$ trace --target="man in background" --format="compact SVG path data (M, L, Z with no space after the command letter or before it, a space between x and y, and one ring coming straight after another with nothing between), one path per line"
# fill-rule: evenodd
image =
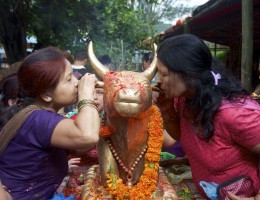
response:
M111 58L107 55L103 55L99 57L98 60L106 67L111 70L112 70L112 65L111 67L112 63Z
M77 51L76 52L74 56L74 63L70 66L72 66L74 76L79 80L83 76L87 73L86 65L87 63L87 51L82 49ZM76 110L76 104L75 104L68 106L64 107L64 109L59 112L63 113L68 113ZM68 60L68 55L65 54L65 56Z
M74 58L74 63L70 66L72 66L75 77L79 79L84 75L87 73L86 65L87 63L87 52L88 51L80 49L82 50L79 50L75 53Z

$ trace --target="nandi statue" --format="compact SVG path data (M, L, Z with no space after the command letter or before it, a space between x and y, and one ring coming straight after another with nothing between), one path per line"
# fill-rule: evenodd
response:
M100 182L112 196L114 199L149 199L152 194L157 187L160 155L162 143L162 132L163 134L162 121L158 109L152 105L152 90L150 82L154 76L157 70L156 65L157 60L156 55L156 45L155 48L155 54L152 64L143 72L124 71L118 72L111 71L99 62L94 53L92 43L90 41L88 50L89 58L94 71L104 80L104 96L105 126L101 127L100 140L98 145L99 163L99 169L101 178Z

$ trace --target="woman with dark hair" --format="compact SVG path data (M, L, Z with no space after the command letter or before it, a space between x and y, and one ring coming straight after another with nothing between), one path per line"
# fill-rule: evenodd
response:
M15 73L10 75L5 78L4 77L2 89L3 97L2 101L4 106L6 107L15 105L17 103L18 99L18 89L19 89L18 85L17 74Z
M14 199L24 200L35 199L50 199L60 184L67 173L68 169L68 163L65 149L77 149L84 150L93 149L99 138L99 133L100 121L97 107L94 102L94 90L97 79L94 75L86 74L79 82L73 75L73 71L70 64L59 49L52 47L48 47L43 49L36 51L25 58L20 67L18 73L18 78L21 94L18 104L8 108L8 111L0 115L0 179L3 185L7 187ZM59 115L58 112L62 107L70 105L78 101L79 113L75 121Z
M207 197L200 184L204 182L213 182L219 184L242 175L250 176L253 181L254 195L259 190L260 184L260 179L258 165L258 159L260 152L260 107L257 102L250 98L250 94L232 76L228 76L220 70L219 65L213 61L210 51L204 42L196 36L189 34L185 34L165 39L158 47L157 53L158 59L158 74L157 81L162 89L162 93L158 98L156 103L161 111L166 130L174 138L180 140L185 153L189 159L194 182L200 193ZM229 199L239 199L239 198L229 193Z

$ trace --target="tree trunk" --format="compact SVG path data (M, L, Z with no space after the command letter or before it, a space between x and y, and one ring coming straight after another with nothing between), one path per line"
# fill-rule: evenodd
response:
M26 48L26 36L27 24L26 19L28 18L24 15L26 15L26 11L25 6L27 5L22 3L24 2L19 0L14 3L14 5L10 5L10 2L6 1L1 1L0 12L0 41L3 45L5 50L6 56L8 60L9 64L11 64L20 61L27 55Z

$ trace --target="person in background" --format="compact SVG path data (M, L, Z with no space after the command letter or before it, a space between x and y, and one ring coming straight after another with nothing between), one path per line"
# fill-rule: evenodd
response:
M18 100L18 91L19 89L17 77L17 72L6 77L5 78L3 81L2 90L3 97L2 100L3 104L5 107L12 106L16 104Z
M74 59L73 55L69 52L68 51L64 51L63 53L65 58L72 64L73 62L74 64Z
M81 158L75 162L74 163L78 166L89 166L100 163L99 162L98 159L98 153L96 147L93 148L93 149L87 152L74 153L70 153L68 156L69 160L75 158ZM104 106L103 99L103 95L104 89L102 88L95 88L94 95L94 100L99 112L99 116L102 123L102 119L104 114L103 108ZM76 119L78 114L77 113L74 113L70 116L69 117L74 120ZM78 162L79 161L81 162Z
M112 63L111 58L107 55L103 55L99 57L98 60L106 67L111 70L112 70L112 65L111 67Z
M86 65L87 63L87 51L86 51L82 49L77 51L76 52L74 56L74 63L71 65L74 73L75 77L79 79L84 75L87 73Z
M82 76L84 76L87 72L86 66L87 62L87 52L84 50L83 49L76 51L76 52L74 56L74 63L70 66L72 66L74 76L79 80L80 80ZM76 104L72 104L74 105L67 106L61 109L59 112L65 115L66 114L70 112L72 112L76 110L77 108ZM71 63L72 59L71 55L65 52L64 51L64 55L67 60L69 59Z
M257 102L250 98L250 95L233 76L228 76L220 70L220 66L214 62L210 50L200 38L190 34L184 34L165 39L158 47L157 56L158 75L157 80L163 92L157 99L156 104L160 108L165 127L168 133L175 139L179 139L185 152L189 160L192 173L193 180L199 192L204 196L209 198L200 185L201 181L208 182L212 182L219 184L233 179L242 175L250 176L253 181L253 185L249 188L254 189L255 195L250 197L252 199L258 199L260 194L256 195L260 187L259 165L258 160L260 152L260 106ZM228 192L228 198L234 200L243 199Z
M184 157L185 155L185 154L181 145L179 141L174 139L170 136L166 130L164 130L163 135L163 141L162 148L162 152L167 152L172 154L176 156L177 157Z
M145 71L150 65L152 61L154 56L152 52L147 52L149 53L144 53L142 59L142 71Z
M1 113L0 118L0 128L1 132L0 147L0 179L3 185L8 188L14 200L42 199L46 200L51 198L68 172L68 163L66 149L87 151L95 146L99 139L99 135L100 121L97 108L94 102L94 90L97 79L94 75L88 74L84 75L80 81L74 77L72 67L60 50L54 47L47 47L34 52L25 58L21 64L17 75L21 94L20 103L10 107L8 112ZM77 101L79 113L76 119L72 120L58 114L57 113L60 108L76 103Z
M69 167L70 167L68 176L64 178L63 182L62 183L57 191L59 193L63 192L68 196L74 194L76 195L76 199L80 199L80 192L75 193L75 191L81 191L82 184L84 184L84 179L81 174L86 174L90 166L94 165L99 164L97 147L95 145L95 147L87 152L72 151L68 153ZM94 96L94 100L97 107L99 111L99 115L101 120L101 126L102 124L102 118L104 114L103 109L104 104L103 103L103 95L104 89L102 88L95 88ZM71 113L69 117L74 120L77 118L77 112L73 112L75 113ZM77 180L82 179L82 182Z

